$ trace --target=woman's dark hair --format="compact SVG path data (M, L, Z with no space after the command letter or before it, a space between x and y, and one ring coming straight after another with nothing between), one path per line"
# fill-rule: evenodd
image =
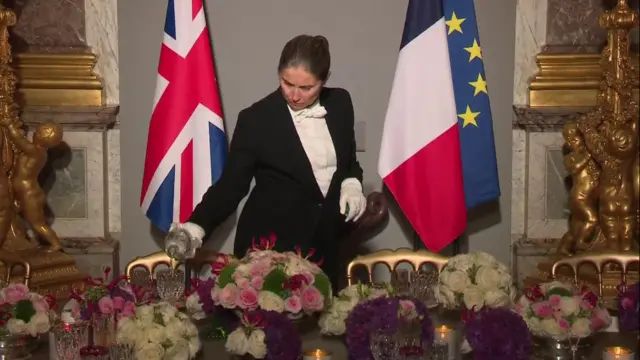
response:
M331 61L328 40L323 36L318 36L300 35L295 37L286 43L282 51L278 66L278 72L282 72L285 68L292 67L302 66L305 68L318 79L324 82L328 79Z

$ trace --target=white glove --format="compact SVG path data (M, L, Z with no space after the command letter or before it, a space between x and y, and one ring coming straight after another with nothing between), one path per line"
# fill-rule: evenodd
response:
M340 199L340 213L346 216L346 222L351 221L356 221L365 213L367 201L362 192L362 186L358 179L354 178L348 178L342 181Z
M196 250L200 248L203 242L202 239L205 234L203 229L199 226L188 222L183 224L177 223L172 224L165 240L165 251L167 251L170 245L177 246L179 250L179 256L188 259L194 257ZM179 235L182 233L177 230L183 230L189 235L188 238Z

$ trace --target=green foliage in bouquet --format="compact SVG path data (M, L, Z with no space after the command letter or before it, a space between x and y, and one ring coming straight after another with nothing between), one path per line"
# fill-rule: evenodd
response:
M284 288L284 284L289 279L287 275L282 268L277 267L264 277L263 287L262 290L271 292L277 295L283 299L289 298L288 290Z
M232 263L223 268L220 272L218 276L219 288L223 288L227 285L233 282L233 274L238 266L238 264L236 263Z
M329 278L324 273L320 273L315 275L314 281L314 285L323 296L326 299L331 299L331 286ZM330 301L326 301L324 305L329 305Z
M14 314L13 314L16 319L21 320L25 323L28 323L31 319L36 313L36 309L34 308L33 304L30 300L21 300L16 303L14 307Z
M549 290L546 297L548 299L553 295L557 295L563 297L572 297L573 293L569 290L565 288L561 287L556 287Z

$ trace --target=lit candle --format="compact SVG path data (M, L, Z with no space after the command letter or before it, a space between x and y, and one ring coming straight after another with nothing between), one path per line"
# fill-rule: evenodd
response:
M617 347L609 347L604 349L603 356L603 360L633 360L635 355L630 349L616 346Z
M331 352L328 351L323 349L316 349L304 352L303 356L303 360L331 360Z
M444 325L441 326L437 328L436 329L436 342L444 343L448 344L452 342L452 329Z

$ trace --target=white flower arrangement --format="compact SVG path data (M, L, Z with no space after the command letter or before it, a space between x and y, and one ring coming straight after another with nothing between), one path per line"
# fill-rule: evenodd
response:
M349 314L360 302L390 295L392 291L390 287L380 288L358 283L347 287L339 292L332 302L328 310L322 314L319 320L319 324L321 333L327 335L343 335L346 331L346 320Z
M138 359L157 360L187 360L194 359L201 345L197 328L186 314L181 313L176 307L166 302L160 302L149 305L143 305L136 307L134 316L121 319L118 324L117 333L117 342L134 345L136 349L136 355Z
M477 311L486 306L492 308L511 306L516 298L516 290L508 268L489 254L482 252L461 254L451 258L440 273L438 283L434 290L435 296L439 303L448 308L456 308L464 305L468 309L473 309Z

